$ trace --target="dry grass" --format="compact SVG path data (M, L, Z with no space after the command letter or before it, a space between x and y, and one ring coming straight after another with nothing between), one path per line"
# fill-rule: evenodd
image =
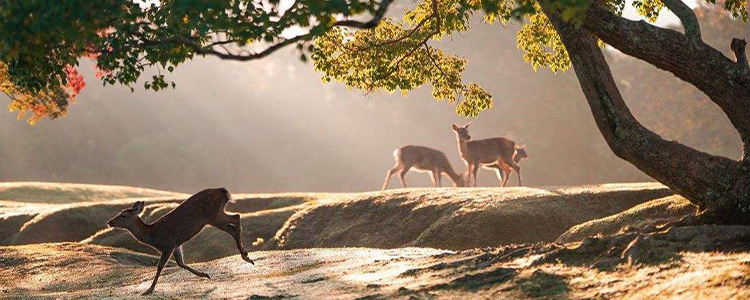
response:
M622 184L583 187L448 189L409 189L380 192L341 194L319 194L303 193L255 195L234 194L236 202L228 205L227 210L242 213L245 243L249 245L259 237L267 242L256 249L283 249L321 247L365 247L388 248L414 246L447 249L462 249L528 242L551 241L569 227L585 221L610 215L672 192L658 184ZM23 214L0 216L0 243L17 245L37 243L83 241L95 244L121 247L145 253L154 253L151 249L137 242L126 232L107 228L105 222L122 209L131 205L136 199L121 199L104 201L56 205L30 204ZM186 255L189 261L202 261L237 254L229 236L212 228L208 228L193 241L186 244ZM186 197L170 197L144 198L148 205L143 219L149 223L169 211Z
M34 182L8 182L4 183L0 183L0 200L31 203L42 203L61 204L94 201L100 201L116 199L173 196L179 196L184 194L177 193L144 188L121 186L84 184L62 183Z
M543 188L486 188L464 189L406 189L345 195L332 198L328 201L301 211L292 217L272 241L279 249L289 249L323 247L364 247L387 248L414 246L456 250L521 243L553 241L568 228L586 221L611 215L645 202L672 194L670 190L659 184L611 184L570 188L557 187Z

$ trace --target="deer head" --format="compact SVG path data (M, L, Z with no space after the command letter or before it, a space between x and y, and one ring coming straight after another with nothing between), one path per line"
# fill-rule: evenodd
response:
M118 215L111 219L107 221L107 225L111 226L111 227L127 229L128 228L135 224L135 220L139 218L138 215L143 211L145 203L142 201L138 201L133 204L131 208L125 209L121 211Z
M456 124L452 124L453 129L456 134L459 141L467 141L471 140L471 136L469 135L468 128L471 124L471 122L470 122L463 126L459 126Z
M454 187L466 187L466 181L468 177L468 171L466 171L466 172L458 174L459 175L454 182Z
M521 159L525 159L529 157L529 156L526 151L526 145L522 145L520 146L516 146L516 153L514 159L517 162L521 160Z

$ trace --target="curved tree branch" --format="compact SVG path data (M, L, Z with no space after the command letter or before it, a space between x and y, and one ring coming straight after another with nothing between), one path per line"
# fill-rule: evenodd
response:
M744 160L750 159L750 103L750 76L746 68L725 56L721 52L699 40L694 40L683 34L673 30L661 28L642 21L632 21L616 15L597 4L592 4L588 9L582 27L584 29L625 54L641 59L656 67L670 72L679 78L693 85L703 92L722 109L739 133L744 143Z
M700 41L701 40L701 32L699 23L694 11L681 0L662 0L665 6L675 14L680 20L685 30L685 35L692 39Z

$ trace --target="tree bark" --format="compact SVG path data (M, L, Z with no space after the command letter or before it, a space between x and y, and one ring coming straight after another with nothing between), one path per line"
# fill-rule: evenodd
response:
M750 224L750 178L747 165L742 162L708 154L686 146L674 141L665 140L639 123L632 114L622 98L601 49L597 43L597 35L588 28L598 26L589 24L589 16L580 28L566 22L555 12L550 10L544 2L540 2L544 11L558 32L568 52L580 84L599 129L610 147L617 156L629 162L648 175L669 187L701 208L703 217L711 222ZM641 39L640 43L648 44L646 48L658 57L666 57L675 54L663 52L671 46L657 45L661 40ZM692 73L703 71L690 68L684 69L680 66L670 66L680 78L687 77L697 82L701 78ZM712 58L700 55L694 55L689 58L699 60L691 64L723 64L726 62L703 62ZM634 52L643 51L642 46L635 46L625 42ZM597 31L616 31L613 26L608 25L605 30L598 27ZM748 116L748 109L736 113ZM616 38L604 39L608 43ZM633 36L624 31L623 35ZM675 63L667 60L666 64ZM697 43L694 39L689 43ZM610 38L614 35L608 32ZM661 62L653 63L658 66Z

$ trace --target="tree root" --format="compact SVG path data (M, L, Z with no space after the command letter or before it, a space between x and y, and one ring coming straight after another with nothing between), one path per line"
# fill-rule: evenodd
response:
M578 265L586 265L605 270L621 264L628 266L639 264L659 264L680 258L679 253L685 251L699 252L704 251L733 251L750 249L750 226L730 225L702 225L696 226L688 224L700 224L701 219L688 217L660 229L649 232L631 232L605 237L590 237L585 239L575 248L561 247L550 251L532 263L534 265L557 262Z

